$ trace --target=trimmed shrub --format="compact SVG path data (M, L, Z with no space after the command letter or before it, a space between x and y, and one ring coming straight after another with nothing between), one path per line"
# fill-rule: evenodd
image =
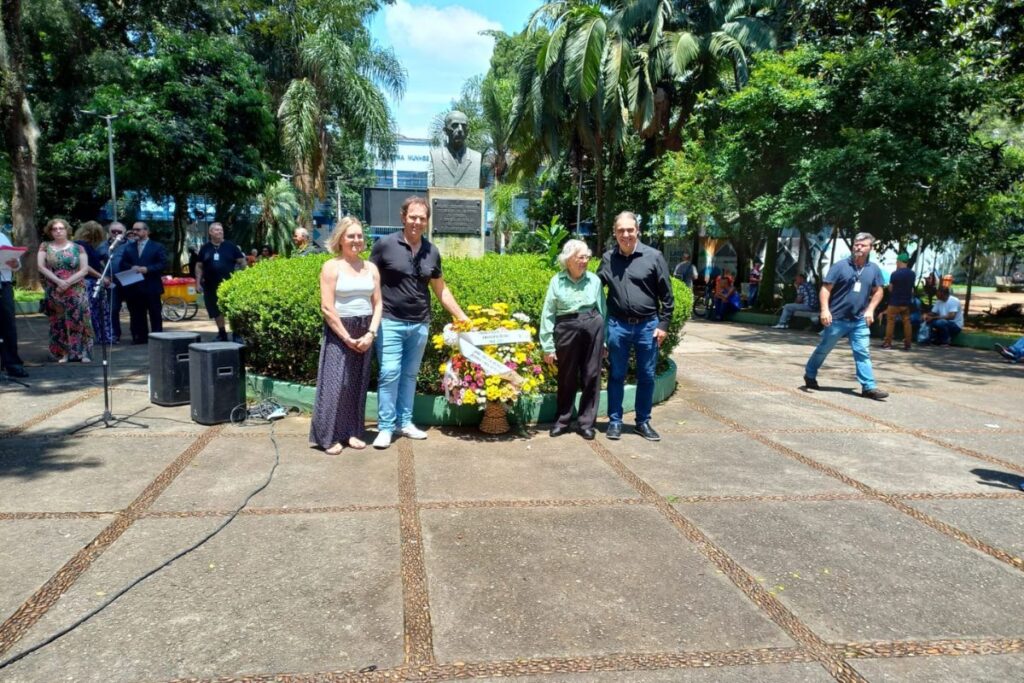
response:
M319 309L319 270L330 255L261 261L253 267L236 274L219 289L221 307L235 332L243 336L248 344L247 365L259 373L283 380L307 383L315 383L323 325ZM532 324L537 328L548 283L555 271L536 255L503 255L489 254L481 258L444 258L443 265L446 282L463 310L471 304L486 306L499 301L507 303L512 311L521 311L530 316ZM668 355L679 342L682 328L692 309L692 295L689 289L673 278L673 288L676 304L667 339L660 352L659 370L663 368ZM428 343L418 380L418 390L424 393L441 393L439 365L447 360L447 350L438 351ZM451 318L433 295L430 336L440 333ZM375 371L371 380L371 388L376 382Z

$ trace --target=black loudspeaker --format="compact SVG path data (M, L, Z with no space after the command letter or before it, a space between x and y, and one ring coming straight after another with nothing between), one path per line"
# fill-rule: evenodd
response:
M150 341L148 345L150 374L149 379L149 391L151 403L162 406L178 406L190 403L189 346L201 340L199 333L185 332L160 332L149 335Z
M191 388L191 418L197 423L211 425L228 422L234 408L245 403L244 362L242 356L243 345L231 342L213 342L209 343L195 343L189 346L190 359L189 368Z

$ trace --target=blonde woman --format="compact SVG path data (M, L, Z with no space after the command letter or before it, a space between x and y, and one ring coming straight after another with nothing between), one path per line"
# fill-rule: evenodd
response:
M107 310L107 299L106 292L102 292L99 296L95 296L95 290L105 264L98 251L105 238L104 230L98 222L88 221L79 226L74 235L75 242L85 250L88 264L87 275L85 279L86 291L88 297L95 344L107 344L111 343L110 332L110 322Z
M379 273L375 265L361 258L365 245L362 223L352 217L345 217L338 225L327 246L334 257L323 264L320 277L321 307L324 323L313 416L309 440L312 446L321 448L331 455L340 454L346 445L354 449L366 448L363 440L365 405L370 373L371 350L381 323L382 305Z
M38 271L45 280L45 302L50 328L49 351L58 363L65 363L69 360L80 360L86 363L91 362L92 332L88 299L84 283L89 267L85 250L69 239L69 223L62 219L51 219L44 228L44 234L48 240L41 243L37 257Z

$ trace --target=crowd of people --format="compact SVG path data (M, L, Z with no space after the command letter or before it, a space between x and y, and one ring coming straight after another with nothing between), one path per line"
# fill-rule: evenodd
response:
M371 346L379 359L377 434L372 444L376 449L388 448L397 434L412 439L427 439L427 433L412 423L416 379L429 336L431 292L454 320L466 320L465 314L444 280L442 254L424 235L431 211L424 197L409 197L401 207L402 230L376 241L367 261L359 257L365 242L361 223L348 217L339 226L329 245L332 256L321 270L321 311L325 321L309 444L333 455L347 448L364 449L363 425ZM638 220L631 212L617 215L614 225L615 247L604 254L596 274L587 269L592 251L579 239L565 243L559 261L561 268L548 284L539 327L540 343L548 362L556 364L558 383L556 417L549 434L555 438L571 431L574 411L577 431L585 439L595 438L602 357L609 361L607 439L622 437L624 385L630 357L636 355L636 399L635 432L647 440L661 439L651 423L657 353L666 336L674 305L668 266L661 252L641 242ZM577 390L580 394L578 411L575 405Z

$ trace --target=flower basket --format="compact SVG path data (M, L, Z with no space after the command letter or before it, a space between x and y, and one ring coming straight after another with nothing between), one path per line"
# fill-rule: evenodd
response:
M445 396L450 403L463 406L475 406L484 412L480 427L483 432L490 434L507 433L510 429L508 410L523 395L537 394L553 376L545 371L541 350L533 338L537 330L529 325L530 319L522 313L509 314L507 304L495 303L491 307L469 306L470 319L455 322L445 328L444 334L436 335L433 341L438 350L446 346L451 349L451 356L440 368Z
M487 401L485 407L483 417L480 424L480 430L485 433L494 435L508 433L511 428L507 415L507 408L501 401Z

